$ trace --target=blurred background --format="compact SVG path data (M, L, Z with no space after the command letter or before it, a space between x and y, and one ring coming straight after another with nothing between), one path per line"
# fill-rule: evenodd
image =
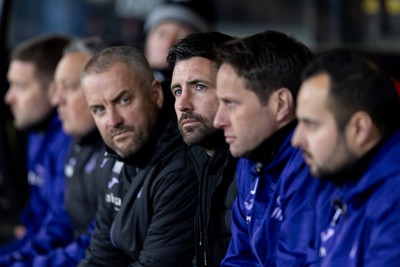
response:
M49 33L62 33L73 36L82 37L96 35L102 35L120 39L124 43L141 47L145 38L142 30L145 17L156 6L164 2L163 0L0 0L0 85L0 212L0 244L3 231L9 231L1 222L14 221L27 196L24 151L24 139L21 133L17 133L13 127L10 112L4 104L3 97L8 87L5 77L8 66L8 53L17 43L32 37ZM340 46L356 47L372 54L393 77L400 79L400 0L213 0L216 13L215 30L240 37L268 29L282 31L305 43L316 53Z

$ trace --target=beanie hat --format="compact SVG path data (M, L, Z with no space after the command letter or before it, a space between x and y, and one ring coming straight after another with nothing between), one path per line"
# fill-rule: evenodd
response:
M167 21L176 21L184 24L192 28L196 31L204 32L211 31L214 23L215 23L215 11L212 4L210 0L170 0L158 6L153 10L149 14L146 19L144 26L144 31L149 32L153 27L162 22Z

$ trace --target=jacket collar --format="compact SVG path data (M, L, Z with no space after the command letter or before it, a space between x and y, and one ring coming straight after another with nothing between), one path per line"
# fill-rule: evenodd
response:
M351 202L355 205L359 204L361 205L370 194L377 188L391 175L395 173L400 174L400 166L398 162L400 151L400 131L388 138L383 140L360 159L356 163L352 165L352 169L344 173L345 177L340 184L339 195L347 202Z
M282 146L285 142L290 134L294 129L298 121L294 120L288 124L278 130L272 135L268 138L262 143L246 157L254 162L260 162L264 166L265 166L272 162L274 158L278 153Z

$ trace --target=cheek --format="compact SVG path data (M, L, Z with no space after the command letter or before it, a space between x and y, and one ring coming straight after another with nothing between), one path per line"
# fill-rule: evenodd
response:
M321 160L318 161L324 161L332 152L335 149L336 139L332 134L330 138L327 132L321 132L320 134L312 136L309 139L309 148L310 152L314 154L314 157Z

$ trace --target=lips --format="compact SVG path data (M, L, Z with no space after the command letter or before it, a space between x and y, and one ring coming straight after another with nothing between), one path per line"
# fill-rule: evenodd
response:
M181 124L182 127L188 126L192 126L199 123L199 121L195 119L186 119L182 121Z
M304 161L307 165L311 165L312 159L311 155L307 152L303 151L302 153L304 160Z
M225 136L225 142L229 144L233 143L235 139L235 137L231 136Z
M125 135L129 132L127 131L118 131L120 132L115 132L111 134L112 139L124 137L124 135Z

